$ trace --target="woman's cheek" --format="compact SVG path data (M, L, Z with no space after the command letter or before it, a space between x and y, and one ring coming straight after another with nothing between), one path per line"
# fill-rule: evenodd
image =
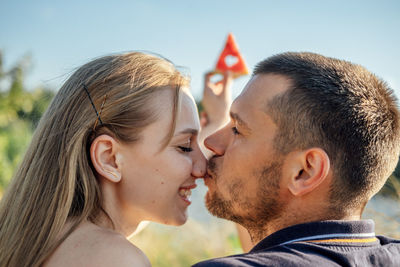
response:
M174 166L173 167L175 170L176 175L181 177L188 178L191 176L192 169L193 163L192 165L192 160L189 156L188 154L181 154L180 157L176 157L174 161L170 166Z

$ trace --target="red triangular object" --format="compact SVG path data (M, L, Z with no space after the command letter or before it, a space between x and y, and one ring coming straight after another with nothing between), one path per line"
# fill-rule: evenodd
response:
M229 33L224 49L220 55L216 65L215 72L222 73L227 71L231 71L236 78L240 76L249 74L249 72L245 62L239 51L238 47L235 41L232 33Z

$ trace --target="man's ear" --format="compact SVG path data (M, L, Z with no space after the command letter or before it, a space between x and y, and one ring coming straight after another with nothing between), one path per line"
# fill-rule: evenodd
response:
M297 152L293 155L293 159L294 163L292 171L292 175L289 180L288 187L289 191L295 196L302 196L312 191L320 185L328 176L330 168L330 161L328 156L325 151L319 148L312 148L305 151Z
M120 182L122 176L121 171L121 164L120 160L121 156L118 150L118 142L112 137L108 135L104 134L95 138L91 145L90 150L90 155L92 163L95 169L99 175L103 177L112 182L116 183Z

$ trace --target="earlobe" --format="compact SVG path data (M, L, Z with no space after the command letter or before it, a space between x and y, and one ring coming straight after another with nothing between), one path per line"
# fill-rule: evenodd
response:
M105 169L103 170L112 176L110 177L105 177L107 178L113 182L118 183L121 179L121 177L119 173L109 170Z
M329 158L325 151L319 148L312 148L305 151L297 154L295 159L297 162L297 172L292 176L288 185L289 191L295 196L302 196L312 191L320 185L328 176L330 168L330 163Z
M118 143L113 137L104 134L97 137L92 143L90 147L90 156L94 167L97 173L102 177L112 182L116 183L120 182L121 178L121 165L120 161L121 155L119 155Z

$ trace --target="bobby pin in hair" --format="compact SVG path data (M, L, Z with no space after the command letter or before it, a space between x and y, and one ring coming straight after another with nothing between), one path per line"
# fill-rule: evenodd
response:
M95 112L97 116L97 118L94 126L93 129L95 129L99 120L101 126L102 125L103 125L102 121L100 117L101 113L105 103L107 95L105 95L101 106L100 113L100 114L98 113L94 103L87 88L85 84L83 84L83 87L88 96L88 97Z
M108 95L105 95L103 101L101 105L99 115L98 113L98 118L97 118L93 128L94 130L96 127L99 120L100 122L100 124L103 125L102 121L101 120L101 116L102 112L107 96Z

